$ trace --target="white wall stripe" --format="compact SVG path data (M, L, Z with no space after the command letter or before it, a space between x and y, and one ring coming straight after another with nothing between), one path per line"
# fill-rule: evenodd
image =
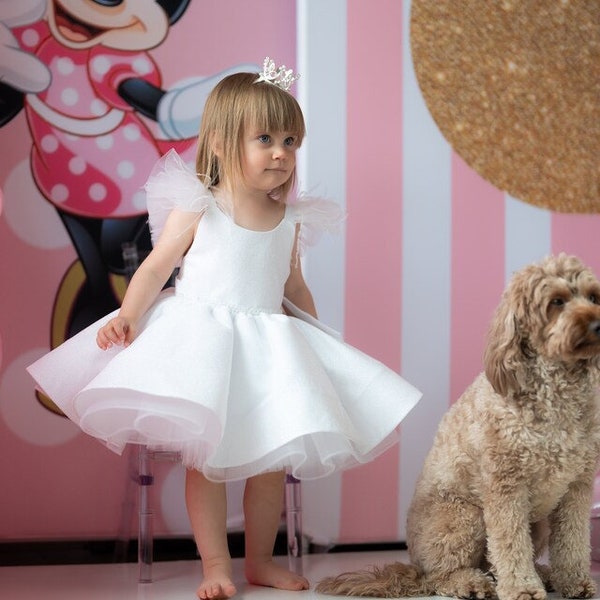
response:
M346 199L346 55L347 26L346 0L332 0L322 3L298 0L298 68L302 78L298 81L299 99L307 121L308 134L300 152L300 179L303 189L315 194L332 198L345 209ZM344 283L345 241L343 233L339 236L324 236L317 246L310 250L306 259L306 276L315 297L321 320L341 332L344 321Z
M505 280L508 281L514 272L529 263L537 261L551 252L551 215L550 211L536 207L516 199L506 193L505 198Z
M403 58L403 226L402 375L424 392L424 397L403 423L400 447L399 539L405 540L406 512L425 456L429 449L438 423L449 404L450 374L450 334L451 228L451 150L432 119L422 97L413 69L409 36L410 2L404 2Z
M302 76L298 81L298 98L306 117L308 133L299 156L299 179L301 188L313 194L332 198L345 209L346 183L346 63L347 19L346 0L329 0L325 2L297 0L297 67ZM304 273L315 299L320 319L338 331L343 332L344 311L345 238L343 234L336 236L324 236L317 246L310 249L303 263ZM341 509L341 474L318 480L302 482L304 530L315 542L324 544L339 539L339 520Z

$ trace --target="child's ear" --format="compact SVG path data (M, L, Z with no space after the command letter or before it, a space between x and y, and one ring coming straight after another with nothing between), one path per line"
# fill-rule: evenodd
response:
M216 156L220 158L222 157L223 147L222 140L220 136L218 136L217 132L213 131L210 135L210 146L212 151Z

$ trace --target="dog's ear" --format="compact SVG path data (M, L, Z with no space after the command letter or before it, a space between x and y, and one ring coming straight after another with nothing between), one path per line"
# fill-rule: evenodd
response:
M523 289L522 277L515 277L505 291L490 325L484 356L484 367L487 378L496 392L503 396L507 396L509 392L521 389L525 373L525 357L523 351L525 344L523 337L522 325L526 311L525 300L529 294Z

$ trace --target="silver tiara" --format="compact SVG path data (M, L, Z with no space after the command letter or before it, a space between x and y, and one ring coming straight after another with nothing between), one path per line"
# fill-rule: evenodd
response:
M286 91L289 91L290 86L301 76L298 74L294 74L293 69L287 69L284 64L277 68L274 61L267 57L263 61L263 68L255 82L256 83L263 81L273 84Z

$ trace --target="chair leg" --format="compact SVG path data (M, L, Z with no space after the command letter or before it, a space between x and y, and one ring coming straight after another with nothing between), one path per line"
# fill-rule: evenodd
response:
M303 562L302 557L303 553L302 534L302 516L301 493L301 486L300 481L288 473L286 477L285 490L286 510L287 540L288 548L288 562L290 570L299 575L303 575Z
M152 583L153 547L153 512L151 504L151 491L154 480L151 466L152 456L146 446L139 446L138 463L139 504L138 511L139 518L138 537L138 549L139 583ZM303 549L301 487L301 482L290 474L286 474L285 487L286 522L287 532L288 562L290 570L303 576Z
M128 471L127 475L125 496L122 504L121 519L118 537L116 541L113 559L116 562L127 562L132 532L132 519L137 507L135 496L138 492L138 461L137 446L135 450L133 445L129 444L125 448L125 453L128 463Z
M138 458L139 460L138 477L139 493L139 502L138 513L139 517L138 536L138 551L139 583L152 583L153 546L153 513L151 505L151 487L155 481L152 473L151 462L146 446L140 446Z

